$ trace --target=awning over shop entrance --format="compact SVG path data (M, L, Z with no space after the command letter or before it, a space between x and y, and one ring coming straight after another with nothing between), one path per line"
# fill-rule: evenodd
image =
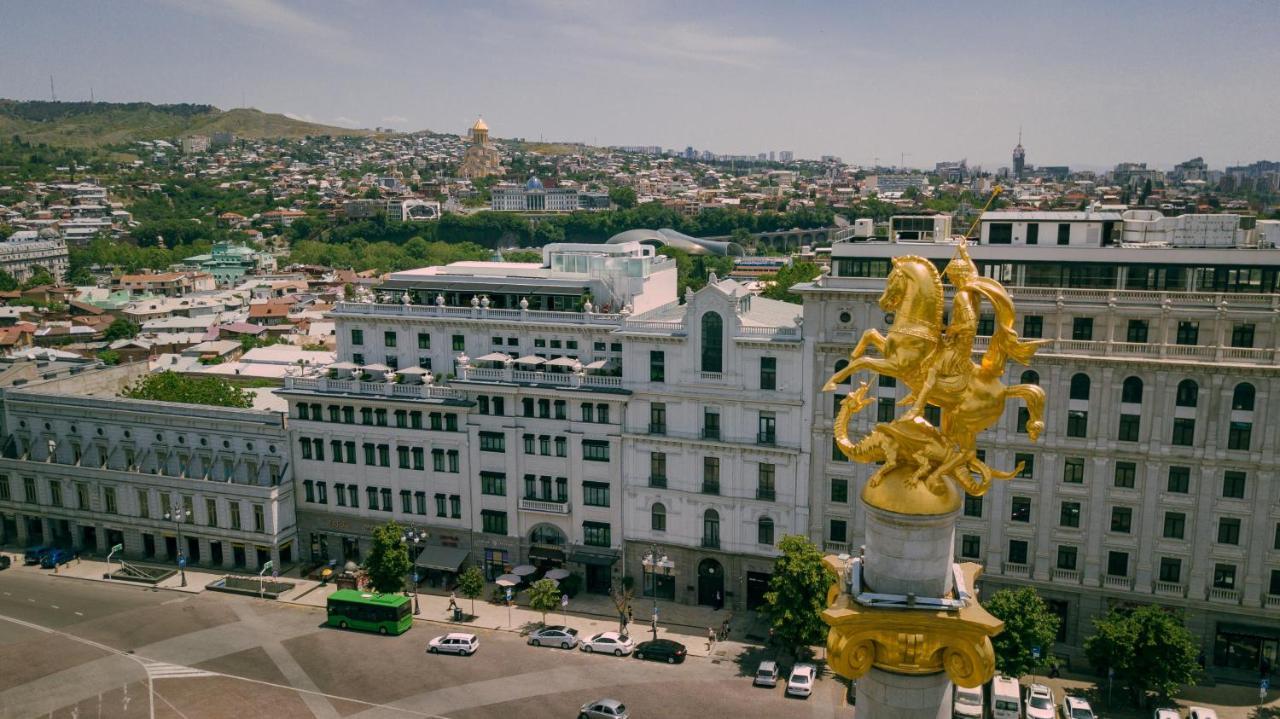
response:
M457 572L460 566L468 558L469 550L464 548L437 546L428 546L422 550L415 562L415 566L423 569L440 570L450 572Z
M619 558L619 554L608 550L597 550L575 549L570 556L570 561L587 565L608 566L612 566Z
M563 562L565 558L565 554L563 550L558 548L542 545L534 545L530 547L528 554L530 561L552 561Z

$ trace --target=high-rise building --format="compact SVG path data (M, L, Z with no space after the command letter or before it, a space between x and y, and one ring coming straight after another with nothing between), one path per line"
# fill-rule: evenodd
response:
M1018 143L1013 150L1012 154L1013 176L1017 179L1022 179L1025 172L1025 150L1021 142L1021 129L1019 133Z
M1130 231L1117 213L987 213L971 255L981 271L1006 285L1021 312L1016 329L1025 338L1045 339L1030 367L1015 367L1003 382L1039 384L1049 396L1044 434L1033 444L1025 432L1026 409L1012 407L981 442L987 463L1007 470L1022 462L1020 474L965 502L955 547L957 558L985 564L984 596L1003 586L1032 585L1063 619L1056 651L1080 661L1091 619L1120 604L1155 603L1179 611L1215 669L1257 671L1260 658L1276 651L1280 604L1280 493L1274 456L1280 441L1280 425L1271 416L1280 387L1277 311L1280 307L1280 251L1249 241L1210 248L1119 243ZM810 532L829 552L854 552L862 540L863 512L852 500L874 468L850 464L829 448L836 403L821 384L848 361L847 352L863 328L882 325L886 311L877 304L895 257L916 254L944 267L956 249L949 241L874 241L833 245L831 274L803 287L812 447ZM863 375L838 388L836 400L865 379L878 403L857 418L850 434L864 436L877 420L887 420L909 389L889 378ZM994 319L983 307L975 350L983 351Z
M788 163L794 161L794 152L787 150L779 151L778 156L779 161L784 163Z

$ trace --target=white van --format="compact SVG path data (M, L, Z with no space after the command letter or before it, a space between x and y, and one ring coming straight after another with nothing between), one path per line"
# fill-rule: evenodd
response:
M955 686L953 693L953 710L952 715L953 719L983 719L983 687L968 688Z
M1020 687L1017 679L1004 676L997 676L992 680L990 705L992 719L1022 719Z

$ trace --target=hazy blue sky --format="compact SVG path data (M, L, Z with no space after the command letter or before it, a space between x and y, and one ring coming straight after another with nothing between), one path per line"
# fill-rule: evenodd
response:
M1257 159L1280 159L1280 3L1276 0L1123 2L938 2L834 0L829 2L532 0L527 2L427 2L423 0L125 0L72 2L7 0L0 40L0 97L47 99L52 73L59 98L121 101L206 102L225 108L247 105L326 123L460 132L482 113L496 136L579 140L601 144L656 144L737 153L790 149L802 156L837 154L852 162L899 162L920 166L962 157L991 168L1007 164L1021 125L1030 164L1108 165L1121 160L1167 165L1200 154L1214 167Z

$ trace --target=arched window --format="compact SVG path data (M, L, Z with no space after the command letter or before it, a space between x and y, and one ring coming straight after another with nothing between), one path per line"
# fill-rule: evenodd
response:
M1198 402L1198 384L1193 380L1189 379L1185 379L1178 384L1176 394L1176 406L1181 407L1196 407Z
M761 517L758 521L758 544L772 546L774 541L774 524L772 519L768 517Z
M1122 388L1122 396L1121 401L1124 403L1141 403L1143 392L1143 384L1142 379L1132 376L1125 379Z
M706 312L701 319L701 371L719 373L723 371L723 321L720 315L714 312Z
M666 531L666 511L663 503L654 503L651 508L651 529L654 531Z
M713 509L709 509L704 512L704 521L702 543L702 547L713 548L719 548L719 529L720 523L718 513Z
M849 365L849 361L845 359L841 359L836 362L834 366L834 370L833 374L837 373L844 369ZM851 382L851 377L847 377L839 384L847 384Z
M1022 373L1020 381L1023 384L1039 385L1039 374L1033 370L1027 370Z
M1085 373L1079 373L1071 377L1069 398L1073 400L1088 400L1090 392L1090 378Z
M1233 393L1232 406L1232 410L1237 410L1252 411L1254 408L1255 396L1255 389L1252 384L1245 382L1237 385Z

